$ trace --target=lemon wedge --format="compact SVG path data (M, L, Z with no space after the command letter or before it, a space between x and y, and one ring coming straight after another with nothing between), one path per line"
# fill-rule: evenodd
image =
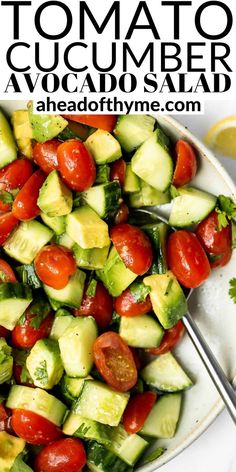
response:
M216 152L229 157L236 158L236 115L233 115L219 121L214 125L210 129L204 138L205 143L213 150Z

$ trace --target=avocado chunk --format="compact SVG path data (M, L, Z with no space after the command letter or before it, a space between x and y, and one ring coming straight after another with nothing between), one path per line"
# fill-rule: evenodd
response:
M51 239L54 233L47 227L35 220L21 222L17 228L10 236L7 240L3 247L5 252L11 257L15 259L23 264L31 264L42 247L48 243Z
M33 135L32 128L30 123L28 110L15 110L12 115L11 120L13 128L13 132L16 140L19 151L25 156L29 158L33 157L32 141Z
M116 137L120 143L123 149L127 152L131 152L133 151L149 138L151 137L153 132L156 120L152 117L147 115L123 115L118 118L114 131Z
M72 192L68 188L63 182L59 176L58 172L54 169L48 176L40 190L38 199L37 203L42 212L46 213L49 217L53 217L66 215L70 213L72 209L73 201L72 196Z
M171 183L173 172L173 163L167 143L168 143L168 139L160 129L156 129L150 138L141 145L135 153L131 161L131 165L133 172L150 185L161 192L165 192Z
M3 472L9 472L11 469L18 455L24 450L26 443L23 439L13 436L4 431L0 432L0 470Z
M11 379L12 374L13 370L13 358L11 354L13 349L9 346L4 338L0 338L0 384L2 384L7 381Z
M108 230L108 226L97 214L93 209L86 205L77 209L67 216L66 227L66 233L80 246L84 249L96 248L102 248L110 244L110 240Z
M6 118L0 109L0 169L4 167L14 161L17 157L17 149L13 134L9 124Z
M102 281L109 292L113 297L117 297L137 278L137 274L133 273L130 269L127 268L118 253L114 246L113 246L110 252L104 268L96 271L97 277Z
M149 286L151 289L150 296L153 308L154 311L160 322L165 329L168 329L174 326L183 316L187 311L187 304L185 296L183 291L175 276L171 271L168 271L164 274L158 274L145 277L143 281L145 285Z
M45 142L52 139L60 133L69 124L61 115L35 114L33 112L33 106L32 101L29 106L29 111L28 109L29 116L29 120L32 127L33 139L39 142Z
M58 384L63 374L63 365L61 360L59 347L57 342L50 339L39 339L35 344L31 350L29 355L26 361L26 366L36 386L47 390L53 388L54 385Z
M121 147L118 141L108 132L104 130L100 129L96 131L88 137L84 144L98 165L109 163L119 159L122 155Z
M93 270L102 269L105 265L108 256L109 250L109 245L102 248L97 248L85 249L81 248L78 244L74 244L73 247L73 251L75 258L77 266L88 270Z
M49 216L43 212L41 212L40 216L44 223L55 232L55 234L59 236L65 232L66 223L65 220L65 216L53 216L55 217Z
M193 385L192 381L174 357L170 351L165 354L160 355L145 367L141 372L141 376L147 385L154 387L160 391L169 392L175 392L185 390Z

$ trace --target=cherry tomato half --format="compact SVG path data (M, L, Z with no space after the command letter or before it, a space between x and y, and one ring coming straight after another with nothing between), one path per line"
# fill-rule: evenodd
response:
M8 414L6 408L5 410L4 404L5 403L1 402L0 407L0 422L4 421L8 418Z
M199 286L207 279L210 274L211 270L209 262L205 252L198 239L197 236L189 231L184 230L180 230L171 234L167 243L167 252L168 266L182 285L188 288L194 288Z
M129 209L127 205L123 202L122 202L119 207L118 211L115 216L115 224L120 224L125 223L128 221L129 215Z
M113 310L113 300L107 290L101 282L97 282L95 296L90 296L86 294L86 288L85 290L82 302L80 308L74 310L74 316L86 316L90 315L94 317L100 329L105 329L109 324L111 322Z
M147 313L152 310L152 306L151 301L149 295L146 297L145 301L139 302L136 301L133 296L129 288L128 288L119 296L114 300L114 308L117 313L121 316L125 316L129 317L138 316Z
M30 309L28 309L25 314L25 320L23 324L17 324L12 332L12 344L16 347L20 348L25 349L31 348L39 339L42 339L48 336L51 330L54 318L52 313L49 313L42 321L38 328L34 328L31 324L32 320L39 315L31 313Z
M0 283L3 282L11 282L13 283L17 281L17 280L13 271L9 264L4 260L2 259L0 259Z
M189 143L182 140L177 141L175 149L176 153L176 164L173 179L173 184L177 187L182 186L186 184L192 180L196 174L197 168L197 161L195 153L193 149Z
M40 213L40 209L37 205L38 195L39 197L39 191L43 184L47 176L40 170L36 170L38 171L34 172L17 195L14 201L12 208L13 215L21 221L25 221L30 220L34 218Z
M12 411L12 419L11 421L12 427L17 436L23 439L27 442L34 445L46 445L61 438L62 436L62 431L54 424L48 420L41 416L33 412L22 409L16 409Z
M17 225L19 221L16 218L11 212L10 212L0 215L0 246L4 244L9 236L13 230Z
M110 179L111 181L116 180L118 180L120 184L121 187L123 188L125 180L126 170L126 162L122 159L120 159L111 164Z
M85 449L81 440L76 438L67 438L56 441L52 444L47 446L40 451L36 458L35 463L35 472L79 472L85 466L86 462L86 454Z
M48 175L51 171L58 169L58 165L57 150L61 142L55 139L51 140L50 140L43 143L36 143L34 147L33 148L33 156L34 160L39 167Z
M116 332L106 332L97 338L94 344L93 349L94 357L96 366L100 374L109 385L118 391L125 392L131 389L137 383L137 370L132 353L128 346Z
M142 428L157 399L157 394L153 392L145 392L143 393L139 393L132 397L130 399L126 408L124 412L123 419L123 425L125 430L130 434L134 434L140 431Z
M0 189L2 184L6 186L5 188L6 190L21 189L33 173L33 169L32 164L28 159L18 159L1 169L0 175Z
M218 215L216 211L212 211L209 216L199 224L196 229L196 234L200 242L207 253L211 255L210 260L211 266L214 267L225 265L229 261L232 251L232 226L230 221L228 226L219 230L218 221ZM215 257L217 258L211 257L215 255L222 257Z
M59 169L63 179L70 189L80 192L86 190L92 186L96 178L96 166L93 158L87 150L83 143L82 143L77 140L69 140L59 145L57 153Z
M147 353L154 355L158 355L163 354L173 349L183 336L185 329L183 324L181 320L179 320L176 325L171 328L166 330L164 334L163 338L159 347L155 348L144 349Z
M73 256L72 252L68 249L66 247L53 244L43 247L37 255L34 262L35 270L40 280L44 283L55 289L63 289L67 284L71 275L73 275L76 271L76 263Z
M65 119L66 119L78 122L95 128L99 128L109 132L113 131L114 128L117 120L117 116L113 115L98 115L94 114L90 115L72 115L68 114L70 115L63 115Z
M153 256L152 247L151 243L147 235L140 229L136 227L129 224L119 224L112 228L110 236L113 243L121 258L126 266L137 275L142 275L147 272L150 267L152 263Z

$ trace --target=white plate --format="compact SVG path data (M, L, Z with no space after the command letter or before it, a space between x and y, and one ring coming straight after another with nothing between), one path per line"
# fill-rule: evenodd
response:
M235 306L228 296L229 280L236 275L236 254L234 254L229 264L221 269L214 270L210 278L202 287L195 291L191 299L190 308L202 332L228 376L233 379L236 374L236 344L235 339L236 325ZM156 444L167 447L165 454L155 461L138 469L139 472L152 472L169 461L192 443L211 423L223 408L223 404L219 396L187 335L175 351L177 357L195 382L195 386L185 393L181 418L175 438L168 440L158 440ZM199 170L193 184L202 189L213 193L229 195L236 200L236 189L232 181L220 163L206 147L186 129L171 117L157 116L158 121L166 132L173 137L187 139L197 149L199 157ZM25 108L25 102L18 101L1 101L0 105L10 114L14 109Z

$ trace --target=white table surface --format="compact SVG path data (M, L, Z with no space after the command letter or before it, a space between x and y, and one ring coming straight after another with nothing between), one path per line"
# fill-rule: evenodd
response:
M169 463L161 468L161 472L236 472L236 428L233 423L227 412L224 410L215 421L200 438L178 456ZM233 114L236 115L236 101L214 102L206 102L206 107L205 114L200 116L189 116L179 115L175 117L177 119L189 128L197 136L202 138L211 125L220 119ZM231 176L236 184L236 160L223 157L220 160Z

